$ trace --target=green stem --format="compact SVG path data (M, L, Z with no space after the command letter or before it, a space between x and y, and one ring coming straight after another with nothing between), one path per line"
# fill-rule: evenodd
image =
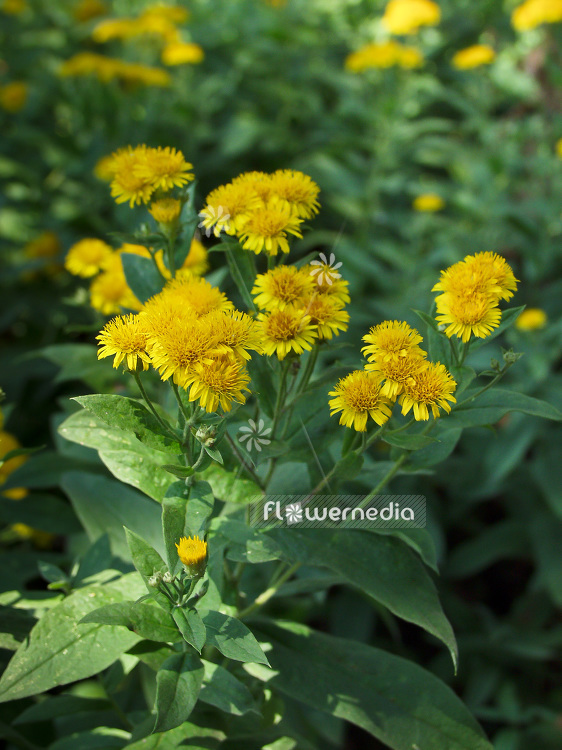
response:
M376 486L361 502L359 507L363 508L367 506L372 499L381 492L397 473L402 465L406 461L407 454L403 453L395 462L391 468Z
M505 373L509 368L505 367L485 386L478 391L462 401L458 402L454 405L452 410L458 409L461 405L466 404L472 401L477 398L483 393L492 387L502 378Z
M228 442L233 452L238 459L242 467L251 477L256 484L263 490L264 488L261 478L257 474L254 470L245 460L243 455L239 452L238 448L235 443L231 436L226 431L225 435Z
M302 564L297 562L288 568L285 573L275 579L275 581L263 592L255 599L253 603L239 613L238 617L242 618L247 616L263 606L272 598L273 598L279 589L299 568Z
M276 401L271 435L271 439L273 442L282 412L282 406L283 408L286 392L286 383L288 372L290 366L290 362L287 358L282 365L281 377Z
M172 381L171 385L177 402L180 410L185 420L187 425L192 424L193 419L193 415L187 412L181 398L177 384Z
M249 290L246 285L242 274L239 268L233 252L231 248L227 246L226 249L226 256L230 271L244 302L248 308L255 311L256 309L255 305Z
M162 427L174 440L178 440L178 435L174 432L169 424L158 414L143 385L139 375L136 371L132 373L143 399L154 416Z
M307 386L311 376L312 376L315 367L319 352L319 346L315 345L309 355L305 369L296 393L295 398L303 392Z

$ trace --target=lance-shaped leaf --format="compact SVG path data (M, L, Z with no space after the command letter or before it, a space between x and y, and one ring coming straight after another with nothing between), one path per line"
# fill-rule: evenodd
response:
M197 701L204 675L204 667L199 657L195 653L185 653L174 655L165 660L157 673L156 680L156 720L153 732L164 732L175 728L187 720Z

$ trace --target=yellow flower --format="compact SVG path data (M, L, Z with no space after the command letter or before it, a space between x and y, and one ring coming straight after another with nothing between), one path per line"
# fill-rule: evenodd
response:
M100 0L80 0L74 7L72 11L73 17L79 22L86 22L99 16L107 14L108 8L106 4Z
M329 395L333 397L329 402L331 416L337 413L341 412L339 423L360 432L366 431L367 423L369 416L381 427L391 416L392 404L384 395L381 388L382 381L379 375L361 370L356 370L338 382Z
M268 356L276 355L281 361L293 350L298 356L305 350L310 351L317 336L317 328L311 322L310 316L306 314L300 309L288 306L281 310L276 310L265 314L261 312L258 316L261 326L263 351Z
M129 371L148 370L151 363L150 358L147 353L148 337L145 320L142 316L129 314L121 317L117 317L108 322L97 337L99 341L98 359L114 355L113 367L117 369L124 360Z
M263 310L270 310L283 309L288 305L299 302L303 302L304 298L312 293L315 287L315 281L306 268L298 270L295 266L281 265L263 274L258 275L251 293L257 306Z
M2 12L8 15L19 15L27 9L27 4L26 0L3 0L0 9Z
M349 282L343 279L339 273L334 274L334 268L327 263L319 263L315 265L306 265L301 268L301 272L309 274L313 278L316 285L316 291L323 295L332 296L338 299L343 303L350 303L349 286Z
M248 172L242 173L232 180L232 185L237 185L242 184L252 189L264 204L272 197L272 175L264 172L256 171Z
M56 233L52 231L45 231L25 245L23 249L26 256L31 259L52 259L57 257L61 249L60 239Z
M107 155L100 158L96 163L93 170L94 175L100 180L106 182L111 182L115 174L113 155Z
M522 331L532 331L543 328L547 322L547 316L544 310L537 308L528 308L520 314L515 323L516 328Z
M365 371L377 373L384 382L381 389L381 393L391 399L395 399L403 391L408 380L426 367L426 353L416 346L406 350L405 355L389 357L377 354L365 365Z
M5 430L0 430L0 461L5 456L10 453L21 448L21 445L15 436ZM22 455L11 458L0 465L0 485L4 484L10 475L23 464L27 461L27 455ZM9 492L13 492L11 489L1 493L7 496ZM15 488L19 490L22 488Z
M181 24L188 20L190 13L186 8L174 5L157 4L146 7L141 15L141 18L150 20L163 19L174 24Z
M412 205L414 209L419 212L436 212L444 208L445 204L444 200L437 194L433 193L428 193L417 196L414 200Z
M555 149L558 157L562 159L562 138L560 138L557 142L555 146Z
M246 399L244 392L249 392L248 385L250 378L242 362L232 354L226 353L224 354L214 354L204 362L197 362L183 384L184 389L189 387L189 401L199 400L200 405L209 413L215 413L219 406L225 411L230 411L232 407L232 402L244 403Z
M119 61L116 71L116 76L125 82L133 85L138 84L157 87L168 87L171 83L171 78L169 74L166 70L145 65L138 63L130 63Z
M132 310L139 310L141 305L129 287L124 274L120 253L113 253L105 264L104 269L93 281L90 287L90 303L94 308L106 315L112 315L121 312L122 308Z
M186 64L199 64L204 58L204 51L199 44L177 41L169 44L164 47L161 58L164 65L172 66Z
M183 154L174 148L148 148L144 147L132 169L135 175L144 180L155 189L168 191L175 187L181 187L194 179L194 174L190 171L193 165L186 162Z
M189 271L197 276L201 276L205 274L209 267L208 260L208 254L206 249L202 243L197 239L193 238L191 243L190 250L179 272L181 274L182 271Z
M30 540L33 542L34 546L40 549L50 549L55 538L54 534L35 529L23 523L15 523L9 528L21 539ZM22 499L20 498L11 498L14 499Z
M170 197L166 197L152 202L149 211L157 223L164 224L172 224L179 218L181 210L181 204L179 200Z
M562 21L562 0L526 0L513 11L511 19L513 27L519 31L532 29L544 23L556 23Z
M303 219L311 219L318 213L320 205L317 199L320 190L317 184L307 175L295 170L278 170L272 174L268 186L272 194L278 197L281 203L286 203L296 216Z
M302 221L286 203L282 203L274 197L268 203L252 212L239 234L242 247L258 254L264 251L271 256L275 256L280 249L283 253L289 253L290 249L287 234L302 238L300 227Z
M359 73L371 68L382 69L397 66L410 69L421 66L423 62L423 57L419 50L412 47L403 45L393 40L389 40L385 42L368 44L347 56L344 67L351 72Z
M414 417L416 421L429 420L429 406L435 419L440 416L439 408L444 409L448 414L452 408L448 402L456 402L456 398L452 395L456 388L456 383L442 363L425 362L425 368L410 378L405 385L404 391L400 398L400 403L402 407L402 414L405 415L413 408Z
M390 0L387 5L385 11L382 21L386 27L391 33L399 35L412 34L416 33L422 25L436 25L440 22L441 14L439 6L431 0Z
M368 356L369 360L378 359L385 361L406 357L412 351L420 355L424 354L419 345L423 339L417 330L413 329L405 322L396 320L392 321L387 320L380 324L371 328L369 332L362 339L368 344L360 350Z
M336 297L317 293L304 300L304 306L306 314L310 316L312 324L316 326L319 339L332 339L334 335L338 336L341 331L346 331L348 327L349 315L343 308L343 302Z
M517 288L517 281L511 268L504 258L496 253L490 252L482 252L475 255L465 257L464 262L475 276L480 276L489 286L489 288L496 287L499 289L498 295L499 299L508 300L512 298Z
M146 146L140 146L134 149L122 150L114 162L115 173L111 185L111 194L115 199L117 203L123 203L128 201L131 208L136 204L148 203L155 189L152 175L145 171L140 173L140 167L144 164L145 154L147 150Z
M239 181L220 186L211 192L207 197L205 206L199 215L203 220L202 225L210 233L212 229L217 238L223 230L231 235L244 226L253 211L261 206L261 201L251 182Z
M488 45L478 44L463 49L457 52L452 59L452 65L458 69L470 69L491 63L495 58L496 54L493 48Z
M204 320L216 338L216 347L222 353L232 353L240 359L245 361L252 358L247 350L262 351L261 339L262 341L261 329L258 323L247 314L237 311L225 312L217 310L205 315Z
M446 326L445 333L449 338L455 335L467 343L472 335L481 338L487 337L493 330L499 326L501 319L501 312L497 304L497 300L484 293L475 293L469 296L445 293L437 299L437 308L438 312L436 319L439 324Z
M63 77L85 76L94 75L102 82L107 82L118 79L131 84L141 84L149 86L165 87L170 85L171 79L168 72L159 68L155 68L137 63L131 63L121 60L90 52L80 52L64 62L58 73Z
M13 113L19 112L24 107L27 100L28 91L28 87L26 83L21 81L15 81L0 87L0 105L6 112Z
M86 238L74 244L70 249L65 260L65 268L74 275L86 278L95 276L104 266L113 254L112 248L106 243L101 240L92 238Z
M187 568L187 572L193 577L200 577L204 572L206 564L207 552L207 543L201 540L198 536L193 537L182 537L176 545L178 556L182 563Z
M161 294L167 299L175 300L179 304L185 307L191 316L201 317L214 310L229 311L234 307L224 293L204 279L189 276L185 277L180 276L168 282Z

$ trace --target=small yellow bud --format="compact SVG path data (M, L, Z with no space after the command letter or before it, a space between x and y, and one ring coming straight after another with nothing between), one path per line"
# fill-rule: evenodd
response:
M182 537L176 545L179 557L188 575L192 578L198 578L202 576L206 568L207 554L207 543L196 536L194 537Z

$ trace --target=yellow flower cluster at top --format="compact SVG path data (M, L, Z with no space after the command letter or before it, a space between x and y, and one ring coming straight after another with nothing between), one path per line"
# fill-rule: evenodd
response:
M361 432L366 430L369 416L381 427L391 416L393 405L398 398L403 414L408 414L412 409L415 420L428 420L430 409L435 419L440 416L439 408L449 412L451 407L449 402L455 402L454 394L456 383L443 364L427 361L427 354L419 345L422 341L421 335L404 321L387 321L371 328L369 333L362 338L367 345L361 350L369 357L364 369L354 371L339 381L329 395L333 397L329 403L332 415L340 412L340 424Z
M304 220L311 218L319 212L318 196L319 188L311 178L299 171L284 169L271 174L260 172L243 173L229 183L218 187L207 196L205 206L200 213L203 228L219 237L223 231L238 238L243 248L250 250L257 254L264 252L271 256L289 252L288 235L302 238L301 227Z
M387 5L382 20L384 25L392 34L401 35L416 34L423 25L437 25L441 19L441 12L439 6L431 0L390 0Z
M513 27L519 31L529 30L545 23L557 23L562 21L562 0L527 0L514 9L511 18Z
M65 267L71 274L84 278L92 278L90 289L90 302L93 308L106 315L112 315L120 312L124 309L139 311L142 305L128 286L123 267L122 257L125 252L151 258L151 253L146 247L127 243L116 250L103 241L95 238L84 238L71 247L65 259ZM181 269L176 272L178 276L198 277L204 274L208 267L206 249L197 239L193 239L189 252ZM163 251L160 250L153 255L161 274L166 278L170 278L170 273L164 262Z
M351 72L359 73L371 68L382 69L396 66L408 69L419 67L423 64L423 54L414 47L404 45L394 40L389 40L384 42L369 44L350 54L345 61L345 68Z
M499 306L500 300L510 300L517 288L517 282L512 270L503 257L491 252L482 252L464 259L443 271L439 281L432 289L440 293L436 299L437 315L437 322L445 327L445 333L448 337L457 336L467 343L472 335L479 338L487 337L501 322L501 313Z
M100 81L107 83L115 79L131 85L142 85L158 87L170 86L171 80L169 73L163 69L149 66L139 63L128 62L117 58L113 58L91 52L80 52L64 62L59 71L61 77L78 77L95 75Z

